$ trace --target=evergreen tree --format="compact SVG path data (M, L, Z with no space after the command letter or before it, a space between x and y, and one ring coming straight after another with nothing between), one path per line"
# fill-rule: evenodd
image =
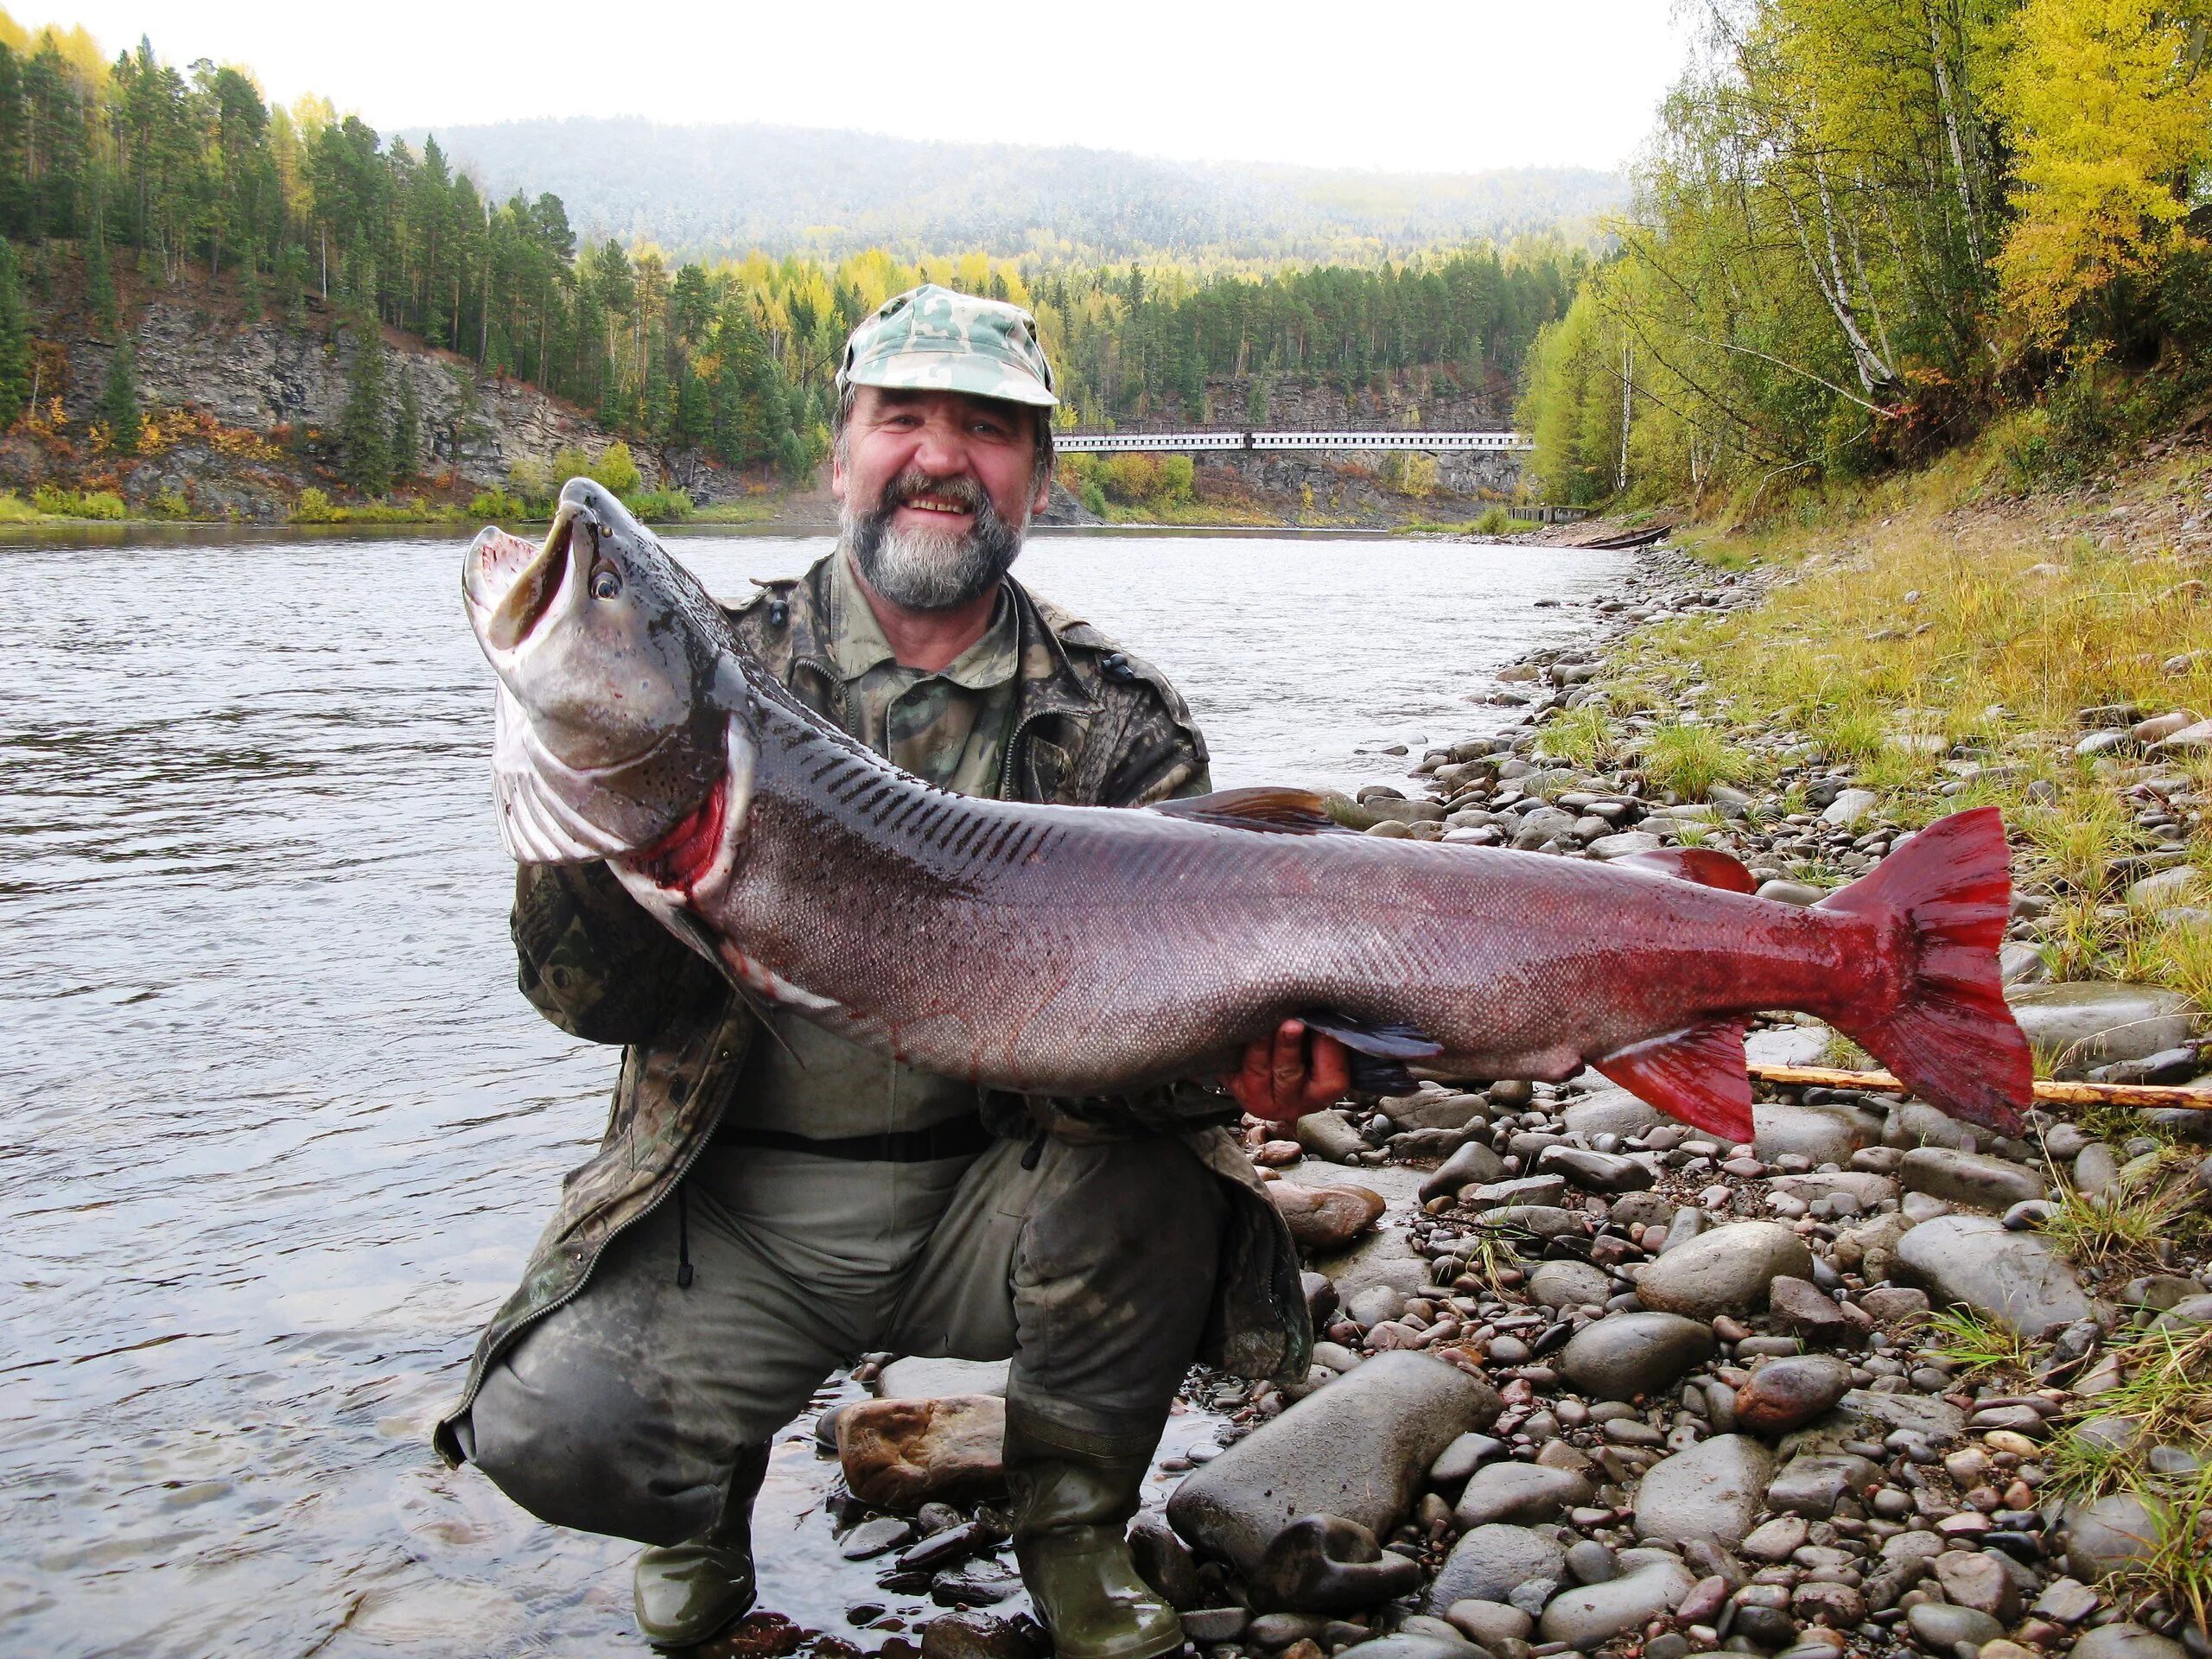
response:
M391 421L386 408L386 365L379 326L373 315L358 315L351 327L355 349L348 376L348 397L340 421L340 470L347 483L362 495L379 496L391 487L393 467Z
M0 239L0 429L10 424L24 413L30 397L31 378L29 319L17 259L10 245Z
M413 477L419 469L422 424L420 404L412 377L403 371L398 376L399 386L393 429L391 452L395 474L400 478Z
M127 338L117 345L97 411L99 419L108 426L110 448L120 454L136 454L141 435L141 420L131 346Z

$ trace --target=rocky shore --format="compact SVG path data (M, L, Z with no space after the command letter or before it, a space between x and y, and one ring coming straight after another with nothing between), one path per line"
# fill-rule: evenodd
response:
M1510 1081L1351 1103L1281 1128L1246 1120L1249 1152L1309 1258L1306 1286L1319 1342L1308 1376L1287 1389L1195 1373L1133 1535L1142 1567L1210 1659L1544 1659L1567 1655L1674 1659L1707 1651L1825 1659L1847 1654L1950 1659L2209 1659L2204 1597L2212 1591L2212 1112L2033 1114L2028 1140L1993 1137L1901 1095L1835 1087L1765 1091L1750 1144L1721 1144L1588 1073L1562 1086ZM1742 856L1772 899L1810 903L1808 861L1849 880L1907 835L1847 772L1784 755L1765 797L1717 787L1682 800L1633 770L1566 765L1551 753L1560 721L1643 624L1757 603L1761 585L1658 549L1599 613L1588 643L1517 665L1500 677L1519 724L1422 755L1407 790L1371 787L1337 810L1368 831L1599 859L1689 842ZM1002 1369L873 1357L855 1375L884 1395L831 1414L817 1432L842 1459L842 1551L882 1567L881 1586L952 1611L875 1625L882 1650L1027 1659L1046 1649L1007 1560L994 1453ZM2039 895L2022 893L2007 970L2019 1017L2055 1071L2074 1076L2188 1077L2198 1071L2189 1006L2145 986L2037 984ZM1755 1064L1844 1058L1829 1031L1792 1016L1753 1031ZM2116 748L2151 753L2174 734L2137 727ZM2112 732L2164 711L2091 711ZM2195 806L2170 788L2177 824Z

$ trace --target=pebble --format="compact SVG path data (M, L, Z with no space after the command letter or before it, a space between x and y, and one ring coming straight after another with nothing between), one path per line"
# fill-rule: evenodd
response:
M1803 1426L1833 1408L1852 1387L1851 1366L1838 1358L1809 1356L1777 1359L1756 1370L1746 1384L1735 1391L1734 1408L1737 1424L1745 1430L1758 1434L1780 1435Z
M1594 1491L1590 1481L1579 1472L1528 1463L1499 1460L1478 1469L1470 1479L1453 1512L1454 1523L1463 1529L1497 1522L1531 1524L1554 1520L1569 1508L1587 1503Z
M2004 1627L1992 1616L1976 1610L1929 1601L1910 1608L1906 1619L1915 1637L1934 1655L1949 1655L1959 1643L1967 1643L1977 1648L2004 1636Z
M1584 1392L1602 1400L1626 1401L1667 1388L1714 1351L1713 1332L1708 1325L1672 1313L1623 1313L1586 1325L1568 1341L1558 1362L1560 1371Z
M1554 1581L1564 1573L1565 1548L1548 1534L1517 1525L1490 1524L1472 1528L1460 1537L1434 1578L1426 1605L1430 1613L1443 1614L1456 1602L1471 1599L1512 1604L1514 1590L1538 1579Z
M1773 1469L1772 1456L1758 1441L1740 1434L1719 1435L1659 1462L1646 1471L1634 1496L1634 1526L1639 1539L1677 1542L1700 1538L1732 1548L1751 1530Z
M1811 1251L1793 1230L1775 1223L1751 1221L1720 1226L1666 1252L1643 1269L1637 1279L1637 1294L1648 1307L1707 1320L1721 1313L1754 1312L1765 1305L1769 1286L1777 1275L1804 1277L1811 1273Z

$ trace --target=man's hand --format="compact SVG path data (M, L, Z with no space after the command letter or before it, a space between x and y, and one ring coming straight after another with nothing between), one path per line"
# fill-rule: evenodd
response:
M1350 1083L1347 1052L1338 1039L1322 1033L1309 1033L1301 1020L1284 1020L1272 1038L1256 1039L1247 1046L1239 1070L1224 1079L1229 1090L1247 1113L1273 1122L1285 1123L1332 1104L1346 1092Z

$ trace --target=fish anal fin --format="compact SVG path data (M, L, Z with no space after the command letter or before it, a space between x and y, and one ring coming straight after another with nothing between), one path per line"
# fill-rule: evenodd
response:
M1638 1043L1594 1061L1596 1069L1611 1080L1670 1116L1740 1145L1753 1141L1752 1098L1744 1043L1745 1023L1732 1020L1714 1021Z
M1758 884L1746 866L1729 854L1708 848L1673 847L1627 855L1610 861L1610 864L1643 873L1658 874L1724 890L1748 894L1756 893Z
M1293 787L1259 786L1223 791L1206 795L1155 802L1148 810L1164 816L1251 831L1285 834L1356 833L1331 817L1323 797L1313 791Z

